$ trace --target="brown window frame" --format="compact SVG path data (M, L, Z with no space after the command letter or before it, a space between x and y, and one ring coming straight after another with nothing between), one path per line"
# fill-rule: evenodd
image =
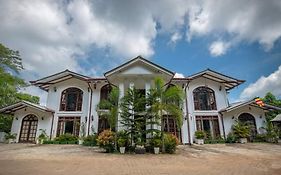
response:
M164 132L166 132L172 134L178 137L179 138L181 134L181 129L179 128L178 130L177 125L176 118L170 115L165 115L163 116L163 120Z
M204 128L203 121L206 120L204 121L209 121L210 123L210 129L211 127L212 124L212 131L210 130L210 132L211 136L216 138L219 137L220 137L220 127L219 120L218 116L214 115L215 116L195 116L196 118L196 126L197 130L199 130L207 132L207 131L204 130Z
M78 88L72 87L73 88L68 88L64 90L61 94L60 109L60 111L80 111L82 110L83 96L83 92L82 90ZM68 99L69 95L72 95L70 94L74 95L73 94L76 95L76 99L74 100L75 102L73 109L72 108L68 106Z
M71 121L73 122L73 131L72 135L77 136L79 136L80 128L81 117L79 116L66 116L68 117L63 116L59 116L58 119L57 129L57 133L56 135L57 137L63 134L65 134L65 126L66 122ZM79 124L76 123L78 122Z
M207 87L200 86L202 87L197 87L197 88L193 90L194 108L196 110L200 110L204 111L209 110L217 110L216 100L215 93L211 88ZM205 94L206 102L208 104L205 104L202 98Z

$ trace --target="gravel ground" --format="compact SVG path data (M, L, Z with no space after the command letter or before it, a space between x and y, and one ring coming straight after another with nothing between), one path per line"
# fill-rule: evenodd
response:
M165 154L155 155L151 154L141 155L130 155L110 154L102 153L100 149L75 145L42 145L20 144L0 144L0 175L12 175L25 174L36 175L65 174L69 175L86 174L97 175L102 174L106 175L113 174L120 174L125 175L134 174L141 175L139 174L171 175L202 174L206 175L219 174L230 174L265 175L263 174L277 175L281 175L281 145L265 144L236 144L226 145L222 144L212 145L205 145L179 146L176 154L171 155Z

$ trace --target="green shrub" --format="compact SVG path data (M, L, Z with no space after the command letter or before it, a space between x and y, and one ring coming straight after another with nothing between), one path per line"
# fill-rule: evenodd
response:
M206 136L205 132L200 130L199 130L195 132L195 138L198 139L204 139Z
M54 140L59 142L59 144L65 144L69 143L70 144L75 143L75 145L78 141L78 137L68 133L64 134L63 134L58 137L54 138L56 139Z
M160 147L162 144L161 138L152 138L150 142L150 146L153 147Z
M250 133L251 127L248 123L244 123L238 120L236 120L236 122L232 127L234 135L239 138L246 138L250 136Z
M107 153L108 152L113 152L114 150L114 132L113 132L110 130L104 130L104 131L100 133L98 137L97 142L100 147L105 149Z
M97 145L97 141L98 135L96 134L91 134L93 135L89 135L85 137L84 136L84 140L83 145L86 146L96 146Z
M266 142L267 137L266 136L268 135L264 134L257 134L254 139L254 142Z
M16 139L17 134L13 133L13 134L10 132L9 132L5 134L5 140L12 139Z
M225 142L228 143L236 143L237 139L238 138L234 135L236 134L233 134L231 131L227 136L227 138Z
M173 153L176 151L176 147L179 143L179 141L177 137L175 135L171 134L164 134L164 144L165 152L168 153L172 154Z

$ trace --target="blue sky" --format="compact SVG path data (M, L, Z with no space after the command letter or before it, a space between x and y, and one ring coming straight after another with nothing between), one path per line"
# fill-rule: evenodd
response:
M281 0L252 0L248 1L240 0L163 0L159 1L141 0L109 0L105 1L95 0L50 0L34 1L24 0L0 1L0 42L12 49L20 51L25 69L19 75L27 81L34 80L67 69L90 76L101 76L105 72L139 55L144 57L173 71L187 76L208 68L239 79L243 79L247 82L232 90L229 97L230 101L244 100L259 96L264 96L266 92L271 91L275 96L281 97ZM29 93L40 96L42 105L46 103L46 93L42 93L37 87L30 87L23 90Z

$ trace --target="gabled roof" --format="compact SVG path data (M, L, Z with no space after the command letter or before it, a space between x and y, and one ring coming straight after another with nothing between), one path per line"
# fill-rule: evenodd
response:
M31 84L37 86L41 89L47 91L48 91L50 85L53 84L64 81L70 79L74 77L81 80L86 81L91 77L86 76L70 71L67 68L66 70L49 76L45 77L35 81L30 81Z
M27 107L33 108L44 112L53 112L51 113L55 112L55 111L44 106L43 106L36 104L26 101L23 100L23 101L18 102L14 104L8 106L1 109L0 108L0 113L6 114L10 114L15 112L16 111L24 108Z
M250 100L242 102L233 103L229 105L230 106L219 111L222 112L229 112L234 110L245 106L248 105L255 107L257 107L267 111L280 110L281 112L281 108L276 106L271 105L264 103L264 106L260 106L256 103L255 99L251 99L253 100Z
M156 64L146 59L141 56L137 56L137 57L117 67L105 73L104 72L105 77L107 77L111 75L124 69L124 68L137 62L141 62L147 65L151 66L155 68L159 71L160 71L171 76L174 76L174 72L171 71Z
M226 90L229 90L245 82L245 80L241 80L225 75L210 69L206 69L206 70L200 72L192 75L188 77L191 80L196 79L200 77L203 77L207 79L221 83L225 85Z

